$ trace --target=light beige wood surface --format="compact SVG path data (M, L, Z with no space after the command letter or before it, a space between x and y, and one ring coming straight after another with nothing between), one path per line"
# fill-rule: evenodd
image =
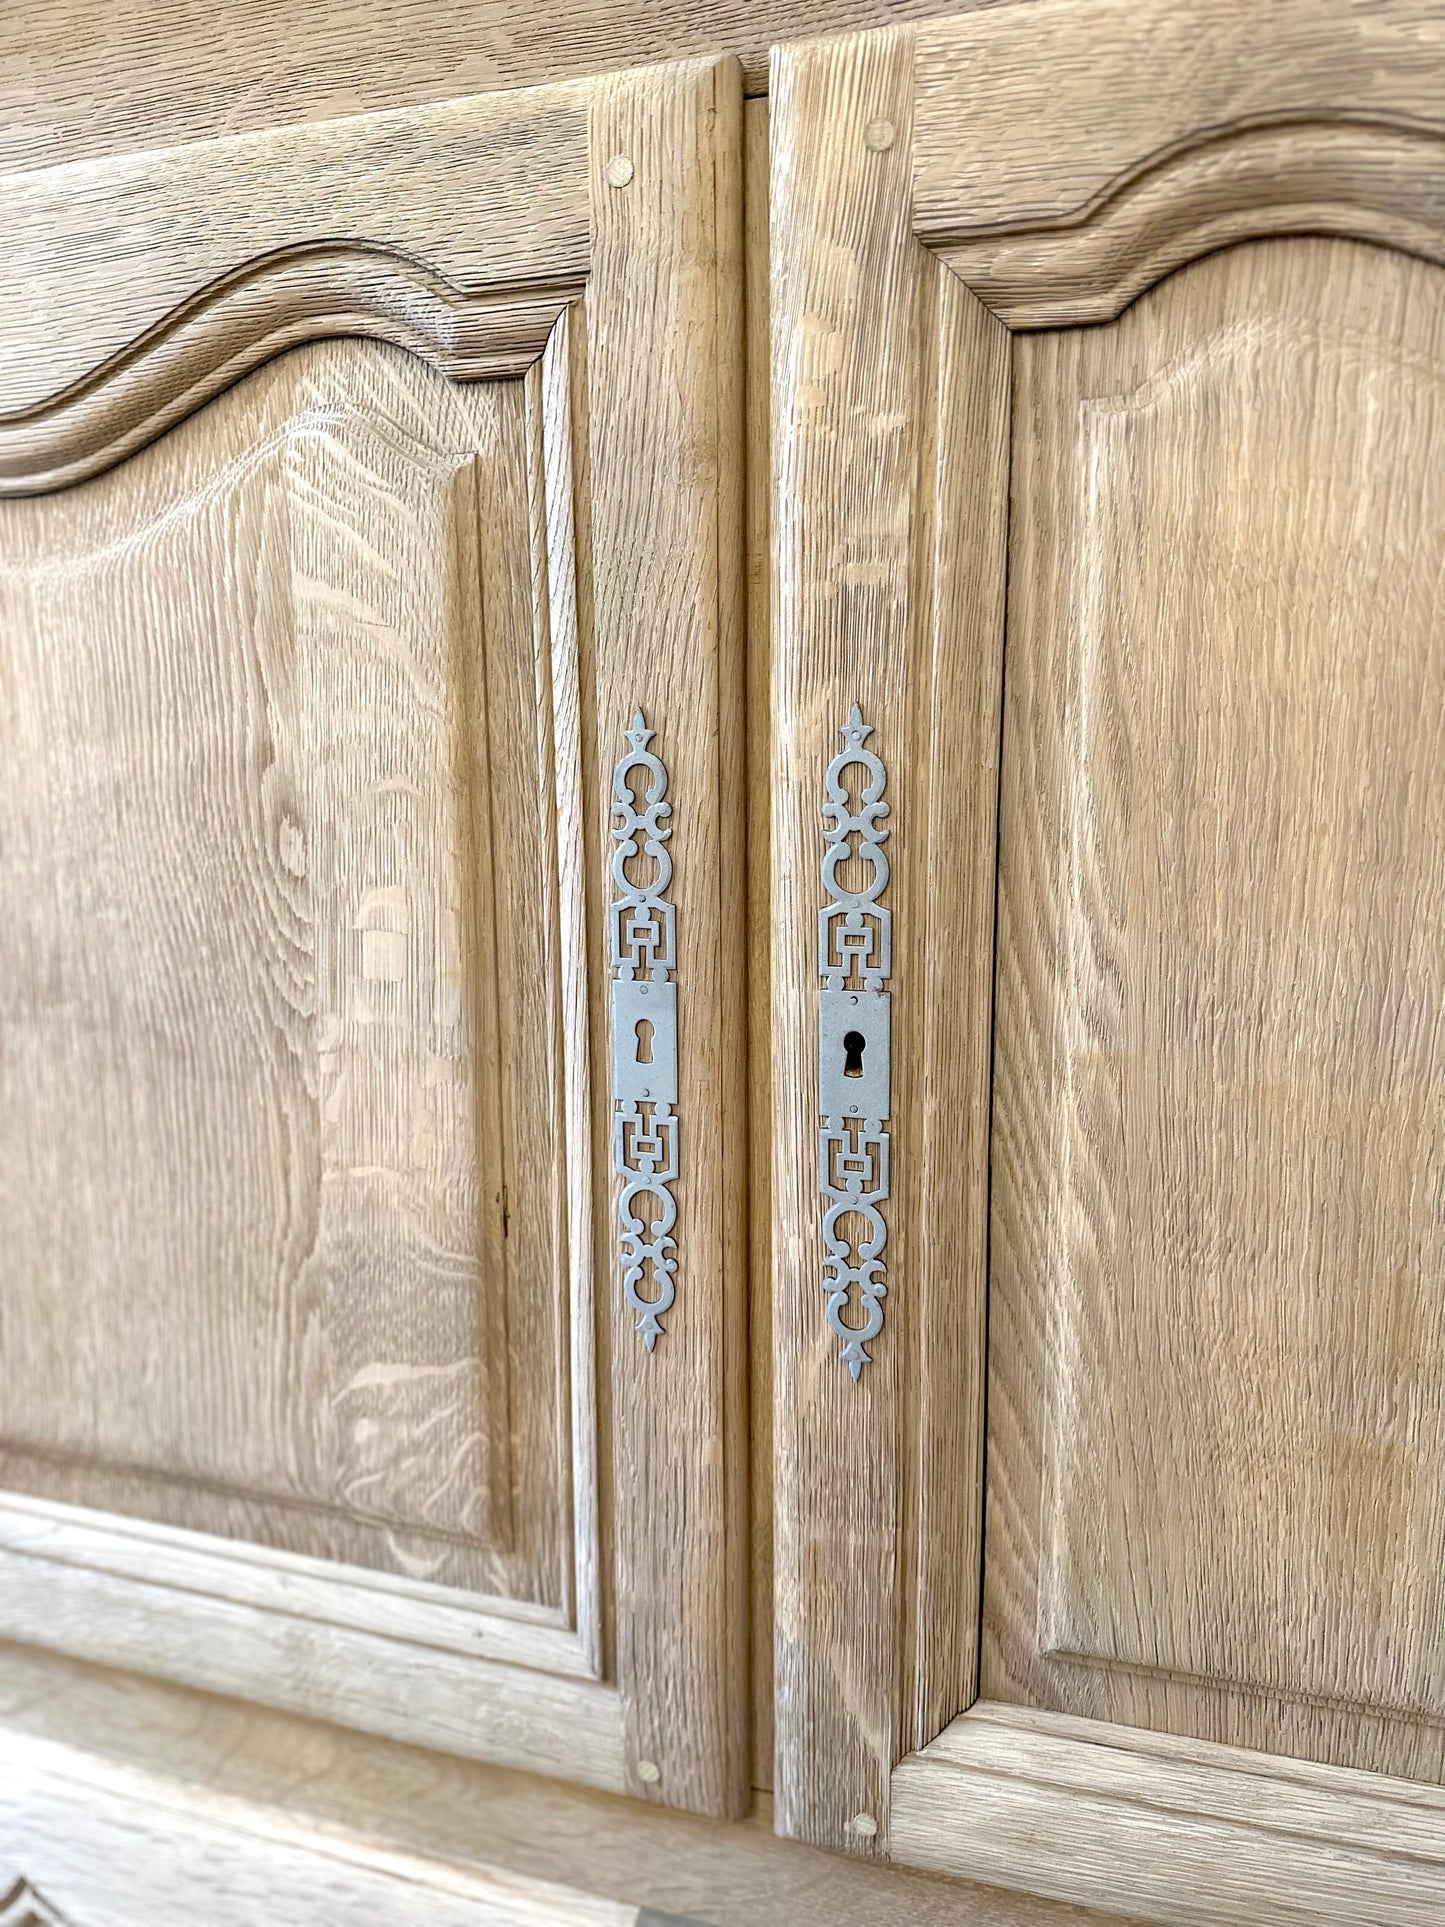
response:
M1437 1778L1441 1770L1445 1390L1439 1081L1445 1054L1445 948L1442 943L1445 512L1445 275L1436 267L1352 243L1294 240L1220 253L1165 282L1110 328L1018 339L1002 824L985 1693L1281 1751Z
M78 351L103 357L63 446L94 483L7 506L18 639L4 661L18 782L4 856L30 924L14 922L7 1017L30 1044L4 1116L25 1156L7 1169L6 1339L53 1389L20 1406L11 1451L28 1453L25 1491L0 1510L0 1621L8 1634L434 1745L721 1813L746 1801L747 1694L745 973L726 964L744 943L740 78L732 62L703 61L589 84L30 177L6 205L22 254L52 203L73 213L71 312L98 318ZM646 708L672 775L683 1049L678 1303L658 1354L645 1354L623 1309L614 1255L607 1006L611 772L634 709ZM438 342L408 324L409 228L460 287ZM301 345L238 384L245 366L343 320L368 341ZM381 307L349 309L355 261L382 266ZM219 357L195 359L191 322L218 313ZM29 444L27 488L56 487ZM299 309L278 247L308 275ZM518 378L458 387L498 365Z
M746 774L747 815L749 1218L749 1452L750 1544L749 1634L752 1682L752 1785L770 1790L773 1783L773 1485L772 1432L773 1330L771 1169L770 900L770 737L762 723L771 713L770 397L768 311L769 279L769 152L767 103L753 99L744 108L746 499L747 765Z
M620 1791L626 1774L620 1687L594 1678L575 1630L514 1624L512 1614L475 1600L467 1621L418 1587L381 1602L344 1567L296 1570L253 1548L223 1560L189 1534L179 1546L156 1527L139 1536L104 1515L40 1516L11 1499L0 1516L0 1636L411 1743Z
M549 1207L558 1071L545 1012L561 1005L560 965L547 944L555 777L537 732L524 391L519 383L457 386L399 350L331 342L295 351L235 388L161 444L88 489L10 505L0 522L0 622L6 641L0 884L10 909L0 1014L8 1044L0 1142L0 1216L7 1248L0 1339L15 1380L5 1405L0 1477L8 1488L561 1609L568 1542L564 1252Z
M14 0L0 31L0 165L7 168L77 159L397 106L415 106L469 93L520 88L655 62L711 55L735 55L742 61L749 94L766 90L769 47L780 42L959 10L956 0L728 0L682 9L666 0L581 0L560 9L548 0L355 0L348 6L295 7L286 0L168 0L164 9L94 10L71 0Z
M1015 266L1037 288L1075 272L1073 248L1090 246L1087 229L1112 218L1117 202L1145 196L1131 245L1164 249L1152 276L1211 246L1209 216L1228 216L1230 238L1282 225L1307 232L1322 214L1334 232L1397 218L1438 231L1439 196L1427 162L1399 182L1403 135L1445 125L1441 78L1445 22L1432 0L1280 0L1268 7L1228 0L1201 9L1173 0L1030 0L941 17L918 25L914 208L916 231L931 243L959 241L977 231L1030 233ZM1156 194L1159 177L1175 186Z
M77 1919L105 1927L177 1927L200 1918L217 1927L250 1927L259 1918L307 1922L309 1927L362 1927L379 1919L428 1927L636 1927L639 1910L548 1882L462 1868L380 1848L365 1838L308 1829L275 1812L182 1788L168 1776L147 1775L53 1743L10 1739L0 1757L0 1917L18 1927L47 1927Z
M782 1831L861 1852L876 1850L894 1730L893 1683L899 1669L895 1527L901 1471L894 1433L902 1394L895 1332L855 1386L825 1322L817 1173L816 991L822 772L853 703L864 698L874 749L890 763L893 850L909 820L897 747L904 716L903 664L908 638L906 520L914 456L907 356L912 321L911 246L905 223L910 75L906 46L888 34L821 46L809 63L775 55L772 77L773 606L772 865L774 1403L777 1812ZM897 125L902 147L876 153L862 140L866 122L886 117ZM895 1111L906 1116L906 1053L895 1045ZM901 958L894 969L897 1002L909 994ZM896 1276L902 1244L895 1230L888 1255ZM893 920L905 914L895 870Z
M17 1752L39 1740L89 1755L92 1782L120 1768L167 1783L165 1856L186 1863L191 1830L172 1816L245 1810L253 1844L277 1824L327 1853L360 1842L372 1865L406 1857L422 1868L524 1888L541 1881L593 1906L608 1903L641 1909L641 1927L896 1927L1103 1927L1103 1914L954 1880L862 1864L775 1837L766 1802L744 1823L725 1824L354 1734L11 1647L0 1647L0 1711ZM84 1799L60 1805L52 1837L84 1836ZM128 1850L159 1855L154 1814ZM0 1824L0 1893L18 1868ZM423 1874L416 1887L432 1903L435 1894ZM144 1920L144 1927L171 1927L163 1915ZM187 1918L212 1918L202 1903ZM281 1918L312 1919L300 1909Z
M622 1677L640 1684L623 1702L633 1792L670 1804L735 1815L745 1806L747 1779L747 1280L745 1019L744 677L741 81L735 62L696 62L667 70L669 86L645 74L613 76L597 85L591 114L594 260L586 294L597 732L590 783L599 880L611 875L610 774L635 708L643 708L668 769L678 953L680 1175L677 1184L678 1299L655 1353L644 1350L610 1264L603 1356L609 1363L617 1662ZM610 1137L598 1122L598 1195L611 1219ZM595 975L594 1027L605 1037L602 968ZM607 1078L593 1079L598 1105L611 1109Z
M941 246L941 257L1009 327L1029 329L1110 320L1165 274L1213 250L1268 234L1335 234L1363 238L1438 262L1445 261L1445 196L1440 187L1439 131L1327 124L1291 125L1248 127L1214 135L1181 152L1168 152L1115 182L1073 220L1051 227L981 235Z
M537 357L569 291L579 288L589 260L587 85L580 84L292 127L16 175L4 183L0 235L16 277L0 338L0 493L25 492L75 481L135 450L279 350L324 335L368 335L411 349L457 377L519 373Z
M12 792L21 830L5 843L37 927L31 974L12 973L10 1033L29 1040L5 1113L17 1136L7 1192L6 1344L64 1397L38 1395L7 1442L10 1483L68 1505L9 1502L3 1530L5 1631L430 1744L621 1784L620 1697L601 1672L587 1011L581 770L571 371L576 331L566 328L522 384L462 389L390 346L324 343L283 358L93 488L10 505L15 756L35 777ZM68 907L89 904L92 954L68 938Z
M1186 1927L1432 1927L1445 1907L1445 1792L1441 1788L1086 1719L981 1701L927 1748L902 1762L893 1777L893 1826L899 1850L911 1863L1003 1885L1021 1884L1068 1900L1127 1907L1144 1919Z
M1430 947L1440 519L1431 464L1440 271L1436 188L1445 97L1430 8L1053 5L1044 1L779 53L772 87L774 428L774 985L778 1822L808 1838L906 1853L878 1786L976 1693L980 1543L964 1502L983 1337L993 830L998 675L1009 692L1014 783L1047 739L1057 781L1079 804L1077 844L1041 796L1013 796L1016 862L1074 869L1093 920L1074 923L1079 1028L1110 1039L1073 1069L1049 1010L1069 990L1035 875L998 968L1016 1034L996 1063L994 1171L1013 1170L1008 1212L995 1196L992 1260L1068 1186L1078 1265L1095 1280L1090 1317L1052 1293L1060 1240L1014 1251L1016 1306L990 1309L992 1497L983 1548L994 1596L984 1689L1108 1716L1161 1722L1253 1744L1432 1773L1434 1402L1430 1391L1434 1013ZM817 808L829 710L856 699L889 766L895 931L893 1180L885 1331L855 1399L828 1381L815 1189ZM1174 302L1170 372L1128 384L1153 441L1091 444L1089 389L1029 390L1034 428L1014 430L1010 569L1069 572L1056 620L1073 678L1029 709L1004 642L1001 543L1015 372L1081 366ZM1224 606L1250 618L1230 661L1271 673L1278 706L1254 768L1285 757L1292 787L1280 798L1208 735ZM1281 1063L1300 1023L1315 1082L1293 1107L1284 1077L1250 1100L1247 1067L1216 1052L1229 1004L1187 974L1208 967L1274 1012ZM1148 949L1149 997L1116 1020L1131 980L1117 930L1127 885L1221 922L1218 946L1195 924ZM1038 1796L1018 1824L1009 1879L1061 1866L1087 1813ZM1195 1121L1178 1141L1136 1080L1171 1029L1194 1049L1169 1088ZM1231 274L1245 277L1215 353L1184 351L1186 315ZM1030 1063L1039 1087L1087 1078L1091 1109L1053 1137L1020 1083ZM1182 534L1189 513L1239 528L1239 567L1214 576ZM955 622L959 654L926 698L924 613ZM1214 884L1165 846L1173 811L1191 812ZM1256 263L1297 258L1317 300L1294 307ZM1323 1815L1294 1872L1328 1890L1331 1828ZM1143 295L1113 328L1008 341L1001 322L1063 328L1109 316ZM1288 1170L1283 1209L1241 1230L1243 1207ZM973 1782L929 1783L966 1838ZM1184 1893L1193 1861L1187 1808L1165 1843ZM1054 498L1020 452L1030 431L1051 449ZM1108 1250L1131 1252L1131 1300L1103 1282ZM1278 904L1248 912L1250 865L1279 882ZM1252 1861L1254 1919L1268 1918L1267 1852ZM1089 758L1058 705L1088 699ZM1238 1181L1202 1214L1194 1194L1228 1168ZM1249 787L1221 834L1215 785ZM1090 675L1079 669L1078 624L1100 639ZM911 177L884 187L897 148L910 148ZM1252 967L1237 954L1250 914L1260 935ZM1345 239L1218 247L1300 232ZM1035 1639L1081 1657L1019 1658ZM1143 724L1127 676L1156 692ZM934 509L951 458L959 493ZM1132 1893L1126 1856L1109 1898ZM1132 605L1140 568L1158 593Z
M887 1850L887 1776L898 1755L935 1733L974 1693L981 1434L992 869L1005 520L1007 333L909 233L911 43L899 33L850 39L776 57L773 86L773 1038L777 1701L779 1822L787 1832L864 1853ZM854 701L887 768L893 929L893 1109L886 1324L856 1385L825 1322L817 1164L817 932L823 771Z
M41 1262L0 1303L27 1356L0 1513L0 1632L406 1740L642 1795L635 1812L373 1740L28 1661L125 1752L355 1830L334 1904L408 1914L392 1852L431 1857L419 1890L485 1921L495 1869L555 1880L600 1855L603 1901L723 1920L1076 1920L1046 1903L935 1888L647 1811L644 1801L738 1815L770 1749L770 1586L775 1586L779 1827L806 1839L1172 1920L1419 1923L1442 1877L1437 1793L1236 1750L1239 1744L1440 1776L1436 1025L1440 288L1445 29L1426 0L1029 1L929 20L932 5L858 1L912 26L784 49L774 64L772 155L728 61L594 78L679 36L756 52L761 10L447 14L420 0L250 14L222 60L223 0L183 0L154 28L73 27L72 0L26 0L9 34L1 221L16 291L0 322L0 492L0 533L31 531L19 640L0 673L22 778L0 802L0 867L15 865L26 970L0 973L35 1037L27 1083L69 1076L65 1130L0 1112L0 1229L90 1241L62 1278ZM856 700L888 765L895 948L893 1166L885 1330L855 1387L824 1324L816 1164L816 934L822 769ZM679 1298L657 1354L641 1353L613 1265L605 934L610 769L640 701L672 773L683 1071ZM349 770L379 808L416 807L429 923L384 894L348 929L366 994L454 996L474 1028L456 1089L426 1081L417 1005L395 1051L351 1014L374 1060L330 1114L295 1016L325 971L307 952L273 710L328 830ZM428 1203L389 1193L337 1262L360 1292L230 1291L226 1259L322 1266L295 1178L298 1116L344 1143L348 1184L423 1142ZM30 1752L36 1839L64 1861L91 1783L105 1830L133 1795L108 1769ZM314 1840L201 1803L163 1906L241 1830L319 1907ZM110 516L92 601L35 621L53 533ZM1000 687L1008 698L1000 1037L991 1092ZM403 1297L394 1280L423 1216L432 1270L493 1286ZM453 1366L462 1318L474 1382L376 1372L384 1340ZM774 582L767 581L760 341L770 327ZM165 955L139 1079L128 1051L151 938ZM321 666L312 703L273 691L309 632ZM796 0L773 33L842 25L851 0ZM73 744L128 742L127 800ZM99 1024L112 1042L98 1113L76 1068ZM269 1074L285 1125L256 1140L248 1089ZM365 762L391 737L416 745L397 791ZM343 755L318 752L372 650ZM243 1040L200 1062L208 995ZM754 1482L772 1457L776 1505L746 1502L751 1354ZM197 1181L155 1190L147 1130ZM380 1415L317 1426L358 1380ZM53 1203L72 1146L86 1173L69 1216ZM989 1516L982 1521L984 1369L991 1352ZM118 1820L97 1851L135 1854L146 1823ZM279 1172L258 1239L248 1171ZM157 608L177 634L149 678Z

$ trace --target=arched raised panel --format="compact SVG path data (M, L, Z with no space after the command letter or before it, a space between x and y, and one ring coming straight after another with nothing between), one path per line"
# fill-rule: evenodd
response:
M564 1163L587 1143L586 1116L567 1118L567 1069L585 1087L588 1037L574 1019L587 984L583 933L560 880L583 867L582 824L555 797L581 794L580 742L555 720L578 711L577 635L553 631L531 585L572 562L548 551L529 488L533 437L569 464L567 422L545 419L568 343L564 324L548 363L522 381L458 385L401 350L353 340L291 349L88 488L10 503L0 515L0 613L8 685L0 757L11 774L0 815L11 961L3 991L10 1103L0 1202L12 1264L0 1486L535 1608L566 1624L573 1596L570 1437L595 1438L590 1390L572 1412L567 1327L591 1319L590 1282L572 1304Z
M773 65L774 805L773 924L779 1819L797 1835L1146 1917L1245 1926L1280 1916L1408 1923L1445 1904L1445 1678L1438 1673L1445 1355L1439 1221L1445 964L1439 951L1442 505L1438 456L1445 377L1445 52L1437 13L1409 1L1208 8L1046 0L779 52ZM817 1161L820 1028L815 953L823 771L854 702L887 769L892 1055L885 1324L858 1385L836 1369Z
M575 84L245 135L102 163L78 163L11 177L6 182L6 238L14 283L0 335L0 493L65 486L123 458L269 357L302 341L351 334L406 346L459 379L520 373L538 355L567 295L581 289L589 263L588 85Z
M718 965L741 939L738 76L731 62L710 62L249 136L8 179L0 226L14 287L0 326L0 903L0 1320L11 1390L0 1418L0 1633L107 1664L681 1807L736 1811L747 1759L739 1517L744 1456L741 1069L728 1051L742 985ZM673 812L678 1144L675 1300L654 1356L637 1344L615 1227L609 988L614 766L640 708L667 763Z
M1445 946L1438 938L1445 814L1445 656L1440 636L1445 480L1445 270L1375 246L1312 239L1255 243L1210 256L1155 287L1110 327L1033 334L1016 341L1014 497L1002 761L983 1695L1436 1781L1445 1757L1445 1595L1436 1553L1445 1523L1445 1258L1439 1208L1445 1183Z
M996 316L1013 329L1073 326L1111 320L1144 290L1183 264L1236 242L1272 235L1336 235L1371 241L1434 261L1445 261L1445 134L1381 124L1288 124L1219 131L1194 146L1151 158L1103 191L1095 201L1052 224L960 238L942 245L941 256Z

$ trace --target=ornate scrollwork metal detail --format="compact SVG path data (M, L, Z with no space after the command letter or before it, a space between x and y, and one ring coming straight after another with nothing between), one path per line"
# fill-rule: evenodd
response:
M667 769L648 746L654 735L638 708L624 737L630 747L615 766L612 802L613 880L618 893L610 907L613 1073L613 1163L621 1184L618 1207L623 1292L647 1351L652 1352L676 1295L676 1205L671 1187L678 1174L676 959L675 909L666 896L672 880ZM650 880L638 882L628 869L641 861L653 865ZM641 801L633 787L641 777Z
M890 878L882 822L889 814L884 763L864 745L872 732L855 704L840 732L845 746L827 764L824 778L822 883L828 899L818 916L818 965L822 983L819 1014L819 1184L825 1202L822 1227L827 1321L841 1343L841 1357L855 1383L872 1356L866 1348L884 1327L887 1225L880 1208L889 1196L889 1133L885 1127L891 1108L891 997L885 986L891 975L891 910L880 901ZM851 859L867 866L858 888L844 888L839 868ZM843 779L853 766L863 770L861 792L855 807ZM850 1324L846 1315L855 1304L861 1322Z

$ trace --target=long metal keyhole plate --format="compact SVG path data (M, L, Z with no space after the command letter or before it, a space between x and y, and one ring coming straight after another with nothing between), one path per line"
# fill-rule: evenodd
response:
M620 1185L617 1206L623 1294L648 1353L652 1353L677 1293L676 1205L672 1188L678 1173L678 1055L675 910L669 895L673 874L667 768L649 748L654 734L638 708L624 736L629 747L615 766L611 811L615 897L610 907L613 1163Z
M821 979L818 1033L819 1184L823 1199L824 1288L828 1323L840 1341L840 1356L856 1383L871 1356L866 1346L881 1333L885 1316L887 1224L881 1208L890 1196L891 1026L891 910L881 901L888 886L886 772L882 760L865 746L872 732L855 705L840 732L845 746L827 764L824 777L822 882L827 900L819 914L818 965ZM844 887L839 870L860 860L864 870L854 889ZM854 804L845 775L851 771L859 794Z

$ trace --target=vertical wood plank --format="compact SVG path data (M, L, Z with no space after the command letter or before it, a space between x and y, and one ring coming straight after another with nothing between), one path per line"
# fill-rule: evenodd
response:
M773 1786L772 1328L771 1101L769 978L770 936L770 677L771 563L769 532L769 377L768 314L769 108L765 100L751 100L744 108L746 396L746 493L747 753L749 1210L750 1651L752 1687L752 1785L765 1790Z
M976 1696L982 1571L983 1429L986 1364L989 1168L998 765L1004 639L1011 379L1010 334L945 266L927 255L920 276L920 465L914 524L917 687L910 758L916 773L915 835L894 859L914 871L913 980L920 987L905 1032L920 1068L915 1104L916 1150L902 1176L901 1198L915 1230L907 1286L913 1347L909 1461L914 1497L904 1511L911 1587L901 1748L923 1747Z
M587 722L592 660L585 323L580 303L571 305L557 321L544 355L527 376L532 498L535 626L550 650L538 669L538 700L550 739L554 789L549 812L556 855L553 939L557 961L556 1054L560 1069L555 1127L560 1154L559 1251L565 1262L565 1304L569 1322L569 1356L558 1365L569 1399L566 1468L570 1478L573 1563L568 1601L576 1630L596 1674L603 1672L603 1565L600 1552L593 1146L592 1107L597 1046L589 1008L588 882L595 866L589 860L590 812L587 807Z
M912 37L891 31L779 51L773 61L772 270L774 557L772 982L774 1185L777 1822L781 1831L861 1853L886 1849L885 1787L897 1744L899 1651L897 1638L900 1378L894 1297L872 1363L854 1384L825 1322L817 1169L816 987L822 773L851 705L858 701L875 732L870 744L890 767L892 849L910 834L901 753L908 725L909 537L915 464L913 369L915 247L909 227ZM888 1209L890 1290L900 1277L906 1245L896 1206ZM910 985L895 955L894 1009L905 1009ZM907 918L896 872L890 894L896 930ZM894 1078L894 1119L907 1114L903 1078Z
M737 64L719 60L615 76L598 84L592 107L593 270L588 297L596 670L596 798L603 898L608 898L608 777L634 708L642 706L670 775L677 917L680 1061L677 1300L654 1353L645 1351L622 1301L609 1212L605 1331L611 1362L617 1657L632 1792L719 1815L740 1813L746 1801L746 1177L743 761L741 95Z
M773 668L773 999L778 1808L782 1830L859 1852L888 1851L887 1775L900 1754L927 1742L975 1697L978 1653L995 835L1007 513L1009 334L913 235L909 180L913 77L908 36L890 31L780 55L773 88L774 663ZM893 939L891 1178L884 1329L858 1384L850 1382L825 1321L817 1166L817 924L823 767L856 700L886 766Z

